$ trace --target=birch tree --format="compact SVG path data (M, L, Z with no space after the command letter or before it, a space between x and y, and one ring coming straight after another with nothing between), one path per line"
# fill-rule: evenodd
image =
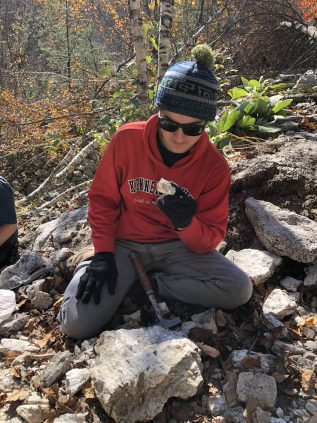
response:
M160 5L159 35L158 44L158 79L159 82L169 65L169 58L171 50L171 31L173 20L173 12L174 0L161 0Z
M142 20L140 6L140 0L129 0L130 21L131 25L132 39L134 44L135 50L136 60L137 76L138 93L143 109L147 111L149 106L148 101L148 86L147 69L146 54L143 36L142 31Z

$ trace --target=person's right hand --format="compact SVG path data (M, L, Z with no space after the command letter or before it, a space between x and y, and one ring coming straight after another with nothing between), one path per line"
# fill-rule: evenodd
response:
M93 296L95 304L100 304L101 293L104 285L107 285L109 294L114 295L116 286L118 274L114 256L114 254L109 252L100 252L93 257L91 262L87 267L85 272L81 277L78 286L76 297L77 299L81 299L83 304L88 303Z

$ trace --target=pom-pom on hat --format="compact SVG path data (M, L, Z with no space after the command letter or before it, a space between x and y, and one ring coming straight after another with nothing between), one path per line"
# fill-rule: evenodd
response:
M155 100L155 106L160 109L204 120L214 121L216 113L216 105L218 86L218 82L212 71L214 61L211 49L205 43L192 48L192 61L185 61L177 63L169 68L164 75L158 87L157 94Z

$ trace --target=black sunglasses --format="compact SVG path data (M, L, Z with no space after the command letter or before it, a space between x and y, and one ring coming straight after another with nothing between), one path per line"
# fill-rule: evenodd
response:
M180 127L186 136L196 136L200 135L203 131L207 123L203 124L181 124L169 119L170 118L158 116L160 128L169 132L176 132Z

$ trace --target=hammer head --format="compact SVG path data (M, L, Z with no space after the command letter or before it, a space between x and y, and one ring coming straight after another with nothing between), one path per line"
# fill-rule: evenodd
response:
M159 317L158 319L158 323L157 324L162 327L168 329L173 327L176 326L181 323L181 319L179 317L175 317L171 319L168 319L163 317Z

